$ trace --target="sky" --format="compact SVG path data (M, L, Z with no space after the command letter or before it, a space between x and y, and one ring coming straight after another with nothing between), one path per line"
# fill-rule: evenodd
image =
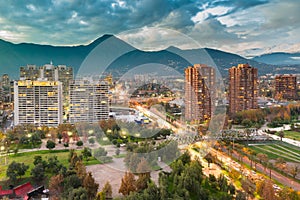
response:
M31 43L57 45L72 45L87 44L104 34L122 35L129 42L140 47L144 46L153 48L152 50L162 49L172 45L184 49L194 48L196 43L203 47L214 48L247 56L273 52L300 52L300 5L298 0L200 0L196 1L190 0L85 0L54 0L50 1L30 0L13 0L9 1L0 1L0 39L16 43L26 42ZM192 39L185 41L181 39L185 37Z

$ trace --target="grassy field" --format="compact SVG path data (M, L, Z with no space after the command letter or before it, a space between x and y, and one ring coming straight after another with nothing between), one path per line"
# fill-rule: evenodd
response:
M300 141L300 132L292 131L284 131L284 137Z
M24 177L25 178L30 177L30 172L31 170L34 166L33 162L35 156L42 156L43 160L48 160L49 157L57 156L58 160L65 166L68 167L69 165L68 160L69 150L51 150L53 151L46 150L42 150L40 151L29 152L23 153L19 153L15 155L13 154L8 156L8 165L3 165L3 158L0 159L2 159L0 165L0 181L3 181L7 179L6 175L6 171L9 164L10 163L14 161L24 163L25 165L29 165L29 171L28 169ZM89 161L84 161L85 166L86 165L101 164L100 161L99 161L94 158L90 158ZM80 155L81 151L82 150L76 150L77 154Z
M284 143L271 143L269 144L257 145L253 146L249 146L249 148L250 148L258 153L263 153L267 155L269 159L276 159L280 157L287 161L292 162L300 163L300 148Z

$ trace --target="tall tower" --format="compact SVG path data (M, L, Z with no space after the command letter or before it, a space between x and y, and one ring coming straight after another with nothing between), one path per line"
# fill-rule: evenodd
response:
M37 126L45 125L48 126L57 126L62 123L62 86L60 82L54 81L38 81L25 80L21 81L14 81L14 119L15 125L20 124L33 124Z
M280 99L295 100L297 96L297 77L294 75L277 75L275 78L275 99L282 100Z
M194 66L190 66L185 69L185 119L189 121L202 122L211 118L212 113L213 99L215 80L215 69L206 65L202 64L195 64Z
M66 101L69 93L69 84L72 82L73 78L73 68L71 67L67 67L66 65L62 65L54 66L51 60L50 64L46 64L43 66L38 67L34 65L28 65L25 67L20 67L20 79L23 80L30 80L35 81L40 79L44 79L50 81L59 81L62 83L63 95Z
M106 82L96 81L90 80L86 80L74 80L70 85L70 91L69 89L70 97L70 111L69 120L71 123L82 122L97 122L101 120L105 120L108 119L109 113L108 85Z
M236 68L236 65L229 69L229 110L231 114L233 114L239 111L251 109L256 109L258 106L257 100L258 94L258 84L257 80L258 74L257 68L253 68L248 64L239 64Z

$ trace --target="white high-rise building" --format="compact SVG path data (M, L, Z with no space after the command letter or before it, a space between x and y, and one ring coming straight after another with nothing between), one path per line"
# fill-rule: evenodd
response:
M14 81L14 121L15 125L22 124L33 124L37 126L45 125L54 127L62 123L63 116L62 97L62 86L61 82L57 81L51 81L39 80L35 81L27 80L21 81Z
M99 120L103 120L108 119L109 113L109 105L108 90L109 86L108 86L107 82L101 81L97 81L81 79L73 81L70 85L69 94L70 99L69 110L69 119L70 123L83 122L98 122Z

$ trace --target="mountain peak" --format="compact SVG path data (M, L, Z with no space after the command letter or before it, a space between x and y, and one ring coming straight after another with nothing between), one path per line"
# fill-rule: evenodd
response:
M97 38L89 44L92 45L94 45L92 44L97 45L101 43L107 39L111 37L114 37L114 35L109 34L105 34Z
M169 46L166 50L172 51L176 51L181 50L180 48L173 46Z
M117 37L111 34L106 34L98 38L88 45L89 46L93 48L94 48L105 41L109 39L110 44L118 47L119 46L121 48L125 48L131 51L131 50L135 50L135 48L129 44L125 42Z

